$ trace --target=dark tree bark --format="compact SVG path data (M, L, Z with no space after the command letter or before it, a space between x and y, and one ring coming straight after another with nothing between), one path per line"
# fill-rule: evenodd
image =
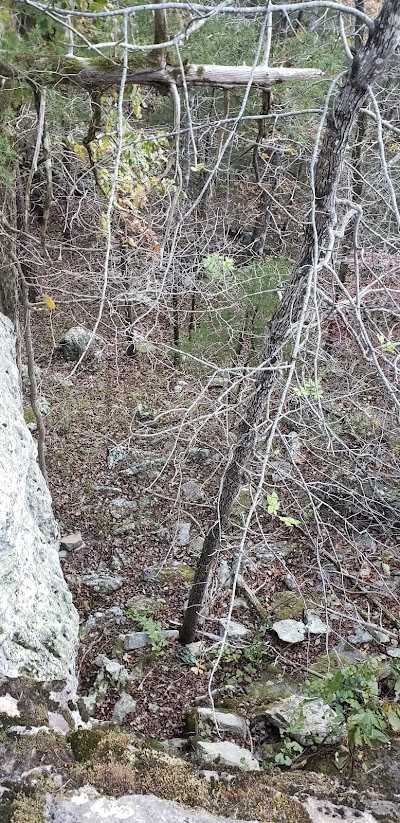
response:
M199 561L180 633L180 643L187 644L194 641L200 611L213 562L220 548L221 536L228 526L232 506L242 483L244 469L253 454L257 429L264 419L268 398L276 382L279 366L283 364L282 353L283 347L301 318L310 270L315 263L315 247L319 248L332 222L336 192L351 131L369 87L382 73L399 40L400 28L400 0L386 0L365 45L360 46L327 117L326 126L315 170L315 224L306 227L299 259L280 304L273 315L261 359L261 366L253 394L237 433L237 440L223 479L214 523L207 534Z
M15 238L6 230L0 230L0 312L6 315L15 324L18 301L18 279L16 270L12 260L12 256L15 252L15 247L16 243ZM15 203L9 203L12 196L12 187L7 190L7 186L0 186L0 201L2 204L2 212L8 223L12 223L15 218Z

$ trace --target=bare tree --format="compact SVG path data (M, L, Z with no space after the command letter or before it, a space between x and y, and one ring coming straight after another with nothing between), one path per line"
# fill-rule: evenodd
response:
M219 551L222 533L227 528L232 507L241 485L245 468L253 453L257 430L264 417L271 392L284 365L282 351L285 343L292 338L297 327L304 321L310 298L312 283L319 269L324 263L321 259L321 252L328 258L332 247L335 218L335 197L351 130L371 85L382 73L399 41L400 31L400 0L387 0L376 20L365 45L358 49L349 70L326 118L326 127L314 173L312 219L306 229L300 255L282 300L271 321L254 389L238 429L236 443L222 481L214 523L207 533L180 632L180 641L184 645L194 641L199 615L213 562ZM285 367L294 363L290 358Z

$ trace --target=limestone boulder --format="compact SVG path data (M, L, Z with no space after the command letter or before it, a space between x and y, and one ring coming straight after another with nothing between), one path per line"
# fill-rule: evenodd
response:
M300 744L304 746L320 743L330 744L339 742L341 735L341 725L338 717L331 707L324 703L322 699L311 699L304 695L292 695L269 706L265 711L265 717L268 723L278 728L282 733L286 733Z
M117 799L113 798L102 797L93 792L88 786L73 795L69 799L58 802L52 810L52 823L97 823L101 820L105 823L119 823L123 821L127 823L154 823L155 819L162 823L241 823L236 818L216 817L204 811L192 811L184 808L175 803L159 799L152 795L127 795Z
M38 465L36 445L24 421L18 373L15 357L15 336L12 323L0 314L0 373L1 377L0 408L0 594L1 611L0 632L0 678L15 678L21 675L27 675L41 681L62 681L75 685L74 665L77 647L78 629L78 616L62 573L59 558L59 532L52 510L51 497Z
M97 334L93 335L91 331L81 326L77 326L69 329L60 340L58 344L60 350L65 361L77 361L88 348L88 355L97 359L101 359L105 346L105 341Z

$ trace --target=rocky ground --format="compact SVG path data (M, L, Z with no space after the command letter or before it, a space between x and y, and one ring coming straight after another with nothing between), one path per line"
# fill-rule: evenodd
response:
M47 465L54 508L61 530L60 560L80 616L79 688L81 713L86 722L112 722L129 735L129 747L150 739L185 763L192 759L219 773L222 766L237 777L238 771L274 771L284 732L301 716L304 723L290 736L302 749L291 753L297 770L331 763L341 740L330 707L321 700L308 705L303 682L310 673L317 677L375 655L383 656L383 673L398 657L400 555L393 531L383 535L360 519L359 527L335 538L333 550L318 558L306 520L300 528L291 529L261 507L249 532L242 568L244 582L235 591L226 649L215 667L232 597L232 586L242 525L252 492L251 483L243 487L232 521L232 531L217 562L198 643L183 652L176 637L207 526L212 520L216 496L227 453L224 416L209 413L221 407L225 386L218 377L204 390L196 373L174 367L168 354L144 344L131 359L113 345L109 327L99 329L107 345L95 340L92 355L70 379L73 362L62 359L71 341L64 332L76 322L76 305L49 316L32 312L38 383L46 427ZM288 796L299 792L304 800L300 817L273 817L258 805L218 804L218 813L269 820L334 820L311 805L298 770L268 779L286 781ZM398 808L392 782L386 791L356 801L362 823L397 820ZM296 433L296 426L286 431L292 455L314 482L323 480L318 474L319 454ZM287 493L288 463L278 451L274 456L273 472L286 511L296 518L301 504ZM121 788L110 787L111 794L128 794L136 787L130 760L117 766ZM328 803L355 804L355 797L327 781L331 788L316 795ZM80 792L85 782L104 790L93 771L74 781L73 791ZM35 438L36 426L25 381L25 416ZM79 804L93 816L98 798L80 794ZM61 805L54 812L57 823L78 819ZM166 799L182 801L182 797L162 792L157 784L153 792ZM358 437L364 437L369 417L360 418ZM117 806L109 807L109 819L118 819ZM211 813L215 810L205 799L201 806ZM139 803L134 815L148 814Z

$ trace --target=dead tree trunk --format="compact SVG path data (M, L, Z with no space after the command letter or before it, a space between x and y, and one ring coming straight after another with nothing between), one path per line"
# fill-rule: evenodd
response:
M261 359L262 367L259 372L254 391L237 433L237 440L223 479L214 523L207 534L199 561L180 633L180 643L187 644L194 641L200 611L213 561L220 548L221 535L228 526L232 506L241 484L244 470L253 454L257 428L263 420L270 392L274 387L282 360L283 347L301 318L310 270L317 263L315 249L319 249L334 218L335 197L351 130L359 112L369 86L383 71L388 59L399 41L400 29L400 0L386 0L365 45L359 48L327 117L325 132L315 170L315 223L306 227L300 256L282 300L272 318Z

